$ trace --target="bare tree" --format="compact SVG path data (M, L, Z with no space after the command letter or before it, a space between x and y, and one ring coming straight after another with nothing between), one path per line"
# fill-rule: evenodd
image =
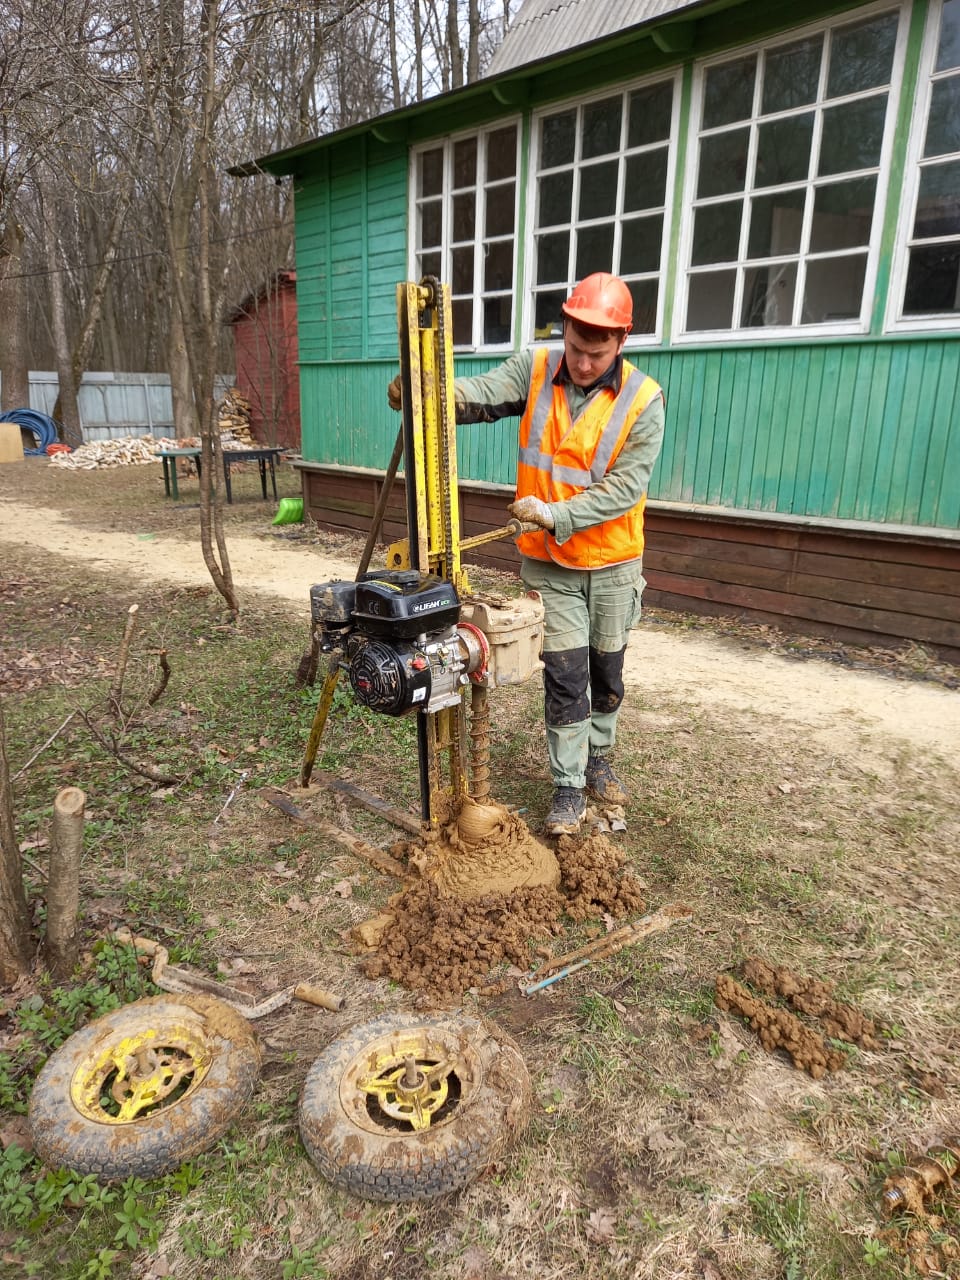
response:
M0 699L0 985L10 985L30 967L30 922L22 875L22 867L16 835L12 787L7 754L2 699Z

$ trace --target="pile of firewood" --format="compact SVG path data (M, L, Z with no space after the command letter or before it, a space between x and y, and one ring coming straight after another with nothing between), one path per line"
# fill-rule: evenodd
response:
M248 400L242 395L237 387L231 387L218 405L218 423L222 441L226 447L233 443L241 447L252 448L258 447L250 428L250 405Z

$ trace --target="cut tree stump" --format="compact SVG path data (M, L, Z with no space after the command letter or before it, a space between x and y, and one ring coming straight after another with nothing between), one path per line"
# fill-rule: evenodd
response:
M68 978L76 966L78 954L77 922L79 902L79 876L85 816L86 795L80 788L69 786L60 790L55 799L51 829L47 905L46 938L44 948L44 959L51 976L56 979Z

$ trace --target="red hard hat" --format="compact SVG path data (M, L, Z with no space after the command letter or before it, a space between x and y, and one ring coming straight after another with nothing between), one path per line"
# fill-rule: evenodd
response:
M583 324L605 329L621 329L628 333L632 327L632 297L626 284L619 278L609 273L599 272L585 277L576 287L561 309L568 316Z

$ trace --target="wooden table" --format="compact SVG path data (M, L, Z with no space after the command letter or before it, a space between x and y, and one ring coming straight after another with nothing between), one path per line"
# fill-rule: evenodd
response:
M282 454L282 449L275 447L223 450L224 473L227 501L232 504L231 467L238 462L257 461L259 468L263 500L267 498L267 474L269 470L272 486L273 498L278 499L275 470L276 461ZM178 500L177 459L188 458L195 462L199 477L201 469L201 449L195 447L164 450L158 453L163 469L165 496Z

